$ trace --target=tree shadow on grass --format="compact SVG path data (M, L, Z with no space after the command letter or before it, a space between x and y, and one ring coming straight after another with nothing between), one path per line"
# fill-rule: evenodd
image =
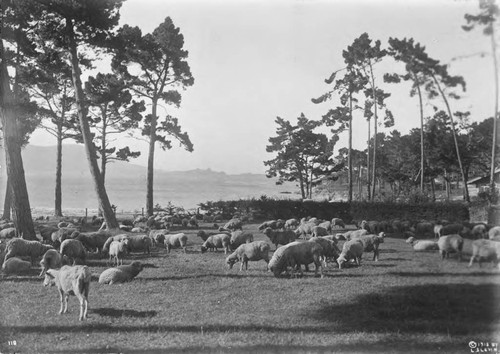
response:
M428 277L426 276L442 277L459 276L457 277L470 276L475 276L473 277L482 276L498 276L498 273L494 272L486 272L475 271L471 272L458 272L454 273L452 272L448 272L442 273L444 272L391 272L387 275L392 275L406 277Z
M139 311L128 309L103 308L102 308L93 308L95 309L90 309L90 313L94 313L100 316L115 317L133 317L140 318L153 317L157 315L157 311Z

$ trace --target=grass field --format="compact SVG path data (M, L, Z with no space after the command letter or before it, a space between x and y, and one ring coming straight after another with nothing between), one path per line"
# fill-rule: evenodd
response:
M119 285L101 285L97 283L98 276L106 267L106 260L90 257L88 263L94 275L89 298L89 320L78 322L79 305L75 297L70 297L68 314L58 316L59 298L56 288L43 288L38 268L28 275L0 278L0 353L115 353L119 352L178 353L349 353L472 353L469 342L500 344L500 272L490 265L467 267L468 256L460 263L456 257L442 262L437 252L416 253L401 239L388 237L382 245L379 262L371 261L372 254L365 254L361 266L339 270L330 263L323 279L314 277L313 272L307 273L301 278L276 278L266 271L265 261L250 262L248 271L240 272L238 264L230 271L225 266L223 251L200 254L201 239L196 236L196 230L189 230L190 247L187 254L175 249L168 255L164 249L155 249L151 255L133 254L125 261L139 260L147 266L133 282ZM266 240L265 236L257 231L257 224L243 227L253 232L256 240Z

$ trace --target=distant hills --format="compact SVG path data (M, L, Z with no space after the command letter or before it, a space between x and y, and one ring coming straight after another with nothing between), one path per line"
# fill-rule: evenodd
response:
M193 209L200 203L208 201L227 200L265 196L280 198L293 198L298 196L290 193L298 190L293 184L278 186L274 180L266 178L264 174L245 174L231 175L210 170L195 169L188 171L173 171L155 170L154 202L163 206L170 202L175 205ZM56 147L28 145L23 151L23 159L31 206L38 208L54 208L55 171L56 167ZM63 145L63 209L77 209L86 208L93 209L97 207L94 189L84 149L82 145ZM119 210L129 211L140 210L144 207L146 200L146 167L124 162L114 162L108 165L106 176L106 186L111 202L117 206ZM2 168L0 197L2 201L5 189L5 169ZM1 150L1 166L5 160Z

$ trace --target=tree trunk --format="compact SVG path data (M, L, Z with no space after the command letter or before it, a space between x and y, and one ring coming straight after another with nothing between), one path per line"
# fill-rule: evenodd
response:
M370 142L371 134L370 119L368 119L368 135L367 154L367 198L370 202L371 200L371 187L370 162Z
M494 63L494 71L495 75L494 79L495 83L495 109L493 117L493 126L492 149L491 163L490 174L490 188L492 195L495 193L495 187L496 187L494 178L495 174L495 165L497 150L498 137L500 134L499 126L499 122L498 122L500 118L498 113L499 109L499 81L500 79L498 71L497 52L495 37L494 27L495 26L491 25L491 30L492 52Z
M422 193L424 192L424 157L425 159L424 150L424 117L423 108L422 95L420 87L417 76L413 73L412 72L414 82L416 83L419 101L420 115L421 132L420 132L421 154L420 168L421 168L420 184L420 188Z
M7 220L11 220L11 214L12 194L11 189L9 184L9 180L7 176L5 195L3 212L2 219Z
M27 188L26 184L25 175L21 153L21 139L15 110L16 102L10 87L8 70L6 65L3 45L0 40L0 58L2 58L0 65L0 116L3 127L3 143L5 152L7 176L12 195L11 202L13 221L19 235L28 240L36 240L36 238Z
M118 223L115 215L112 209L99 169L96 158L96 154L88 121L86 115L86 111L78 61L76 42L74 36L72 20L66 17L66 28L69 41L69 46L73 80L73 84L75 89L76 103L78 110L78 115L79 121L91 174L94 181L94 185L100 206L108 229L113 229L118 228Z
M353 169L352 162L352 120L353 122L352 115L352 110L353 112L352 103L352 94L350 91L349 96L349 127L348 150L348 202L350 203L352 202L353 192L353 174L352 167Z
M57 126L57 139L56 162L56 174L55 197L55 205L54 216L62 216L62 139L63 141L62 132L62 122L59 122Z
M152 114L149 141L148 161L147 168L147 191L146 208L148 216L153 216L154 206L153 201L154 163L155 145L156 141L157 111L157 104L158 100L155 96L152 101Z
M374 103L374 127L373 152L372 179L373 183L372 187L371 200L373 200L375 196L376 185L375 180L376 182L376 170L377 140L377 132L378 128L377 125L378 123L377 100L375 82L374 77L373 70L371 62L369 64L371 77L372 81L372 92Z

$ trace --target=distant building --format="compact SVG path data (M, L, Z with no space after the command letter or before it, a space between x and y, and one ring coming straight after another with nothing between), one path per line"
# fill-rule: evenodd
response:
M467 186L468 184L469 194L471 196L477 196L481 192L489 190L490 176L489 173L487 176L479 177L474 178L468 181ZM496 188L500 190L500 167L495 169L494 176L494 180Z

